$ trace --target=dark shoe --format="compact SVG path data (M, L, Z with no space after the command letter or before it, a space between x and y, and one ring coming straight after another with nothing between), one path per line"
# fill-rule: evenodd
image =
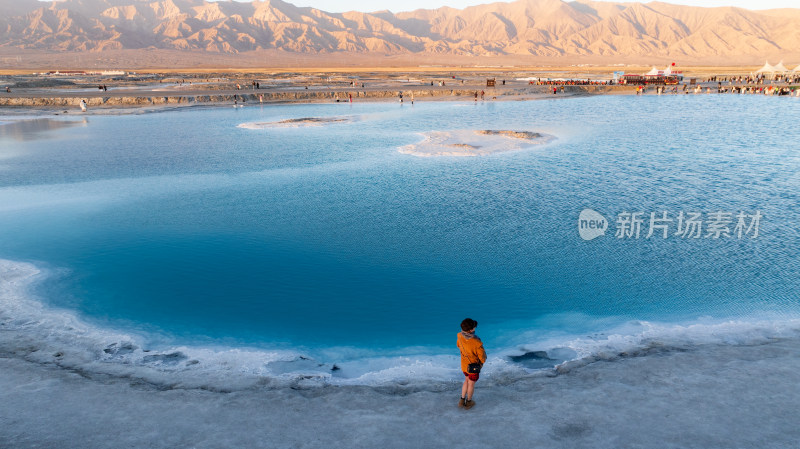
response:
M471 408L475 405L475 401L471 400L465 400L464 404L464 408L466 409L470 409Z
M459 409L460 408L463 408L465 405L465 398L461 398L458 404Z

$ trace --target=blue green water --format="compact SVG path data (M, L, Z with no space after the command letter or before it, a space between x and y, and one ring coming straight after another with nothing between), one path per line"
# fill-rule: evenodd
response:
M57 120L81 120L76 126L40 131L0 126L0 258L33 262L52 274L35 292L45 303L76 311L89 322L159 335L168 340L305 348L343 346L359 348L449 347L463 317L476 318L487 345L515 344L529 331L592 332L594 319L675 321L800 313L800 128L800 103L793 98L714 96L595 97L560 100L485 103L334 104L195 109L136 115L71 117L63 114ZM762 212L760 235L754 239L615 239L613 234L584 242L577 233L577 217L584 208L594 209L613 221L620 212ZM417 157L397 152L397 147L421 140L420 132L456 129L507 129L541 131L559 138L548 146L482 157ZM356 121L315 127L243 129L238 124L295 118L352 116Z

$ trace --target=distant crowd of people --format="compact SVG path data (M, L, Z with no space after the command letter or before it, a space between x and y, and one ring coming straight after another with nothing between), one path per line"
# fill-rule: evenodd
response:
M772 76L768 76L764 73L760 74L744 76L722 77L715 76L708 78L707 82L713 82L733 84L757 84L755 85L774 83L783 83L796 84L800 83L800 73L790 74L776 74Z
M710 86L704 87L698 84L691 89L689 85L684 84L680 87L676 85L674 86L655 86L655 93L659 95L664 94L677 94L680 92L687 94L691 93L696 94L706 93L707 94L715 93L722 94L758 94L772 96L795 96L800 97L800 88L796 88L787 86L777 86L771 85L767 86L747 85L738 85L724 86L720 80L715 89ZM637 95L645 94L647 90L647 86L639 85L636 91Z
M581 79L561 80L543 80L539 79L536 81L530 80L528 85L549 85L568 86L572 85L576 86L597 85L607 85L611 83L610 81L598 80Z
M718 88L718 93L745 94L756 94L785 96L796 96L800 97L800 89L796 89L788 86L771 86L758 87L752 86L731 86Z

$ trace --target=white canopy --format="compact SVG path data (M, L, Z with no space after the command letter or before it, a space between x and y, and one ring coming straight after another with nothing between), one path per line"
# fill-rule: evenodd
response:
M760 69L755 72L757 73L773 73L775 72L775 68L766 61L764 66Z
M659 74L659 72L658 70L654 65L651 70L647 73L644 75L649 76L654 76Z
M666 75L668 75L667 76L672 74L672 70L670 65L669 65L664 69L663 74Z
M784 65L782 60L781 60L778 65L775 66L774 65L773 70L778 73L783 73L788 72L788 70Z
M796 66L792 71L792 73L795 73L800 72L800 65Z

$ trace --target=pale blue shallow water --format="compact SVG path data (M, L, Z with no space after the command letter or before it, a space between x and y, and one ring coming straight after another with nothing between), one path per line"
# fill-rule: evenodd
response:
M606 97L499 103L336 104L194 109L139 115L74 117L60 116L57 120L80 120L79 125L40 131L9 124L0 127L0 258L33 262L52 274L35 292L46 303L78 312L85 320L105 326L150 333L168 341L308 349L345 346L373 351L419 346L434 353L451 346L460 321L467 316L477 319L483 340L493 348L519 345L530 332L588 333L625 320L684 322L706 317L795 316L800 310L800 128L800 100L786 98L716 96ZM622 211L762 212L759 238L615 240L612 233L589 242L579 239L576 219L583 208L594 208L612 220ZM558 140L541 148L474 158L422 158L399 153L396 147L421 140L419 133L438 129L528 129L556 135ZM245 122L352 115L357 121L313 127L250 130L236 127Z

